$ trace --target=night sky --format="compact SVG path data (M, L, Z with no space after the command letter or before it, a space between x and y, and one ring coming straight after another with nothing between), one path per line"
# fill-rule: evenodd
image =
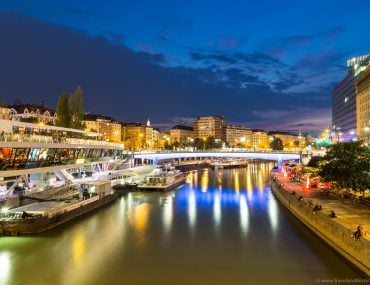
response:
M202 115L224 115L227 122L271 130L311 130L318 131L330 126L331 114L331 93L333 86L346 74L346 59L370 52L369 18L370 2L357 0L345 1L279 1L273 0L245 1L152 1L102 1L0 0L0 99L11 104L17 99L24 103L37 103L41 100L54 109L59 94L63 91L73 91L80 84L84 90L86 111L107 115L124 122L146 121L149 116L154 125L163 129L174 124L190 124L194 117Z

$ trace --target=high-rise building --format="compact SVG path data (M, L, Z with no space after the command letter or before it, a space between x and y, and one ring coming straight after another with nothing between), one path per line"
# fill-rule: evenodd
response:
M210 137L212 137L216 139L219 139L224 140L225 137L224 132L224 118L221 116L201 116L203 117L199 117L193 121L193 132L194 138L205 140Z
M370 65L358 78L356 85L357 113L357 127L358 139L363 140L365 144L369 145L370 139Z
M347 61L348 71L345 77L334 87L332 95L332 120L333 136L335 140L340 141L338 140L348 141L353 139L356 135L357 124L356 113L356 88L355 86L357 77L369 64L369 54L352 58Z
M251 129L244 126L231 125L227 125L225 128L225 140L229 147L235 147L239 146L246 147L250 147L252 144L252 131Z
M171 143L177 142L180 143L185 143L189 140L193 138L193 127L181 125L176 125L172 127L170 131L170 137Z
M117 143L121 142L121 124L113 119L113 118L106 116L91 114L85 114L84 121L87 130L92 131L99 133L103 135L104 140Z

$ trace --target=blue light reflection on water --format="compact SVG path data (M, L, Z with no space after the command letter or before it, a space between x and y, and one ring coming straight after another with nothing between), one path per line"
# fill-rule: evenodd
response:
M242 235L247 235L249 228L249 220L252 212L266 212L271 233L276 233L278 222L277 213L278 209L277 202L266 187L267 181L267 175L272 164L251 164L249 168L245 168L226 170L217 170L213 171L208 169L190 172L187 179L187 184L179 189L176 195L176 207L180 209L186 206L189 220L190 231L193 232L197 226L197 212L202 211L203 215L212 216L212 227L217 234L223 223L223 212L229 212L236 208L235 213L239 213L238 219Z

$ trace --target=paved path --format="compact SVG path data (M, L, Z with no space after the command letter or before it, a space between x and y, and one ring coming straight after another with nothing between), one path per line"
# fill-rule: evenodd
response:
M366 239L370 240L370 206L359 204L354 204L350 199L340 199L334 195L325 193L323 190L316 188L306 188L306 183L300 182L292 182L290 177L284 177L283 174L279 172L275 172L273 175L282 183L284 188L289 191L295 191L297 197L302 196L304 200L312 200L313 204L314 205L318 204L322 206L322 213L329 215L332 210L334 210L337 216L336 221L347 228L354 232L358 225L362 225L367 233Z

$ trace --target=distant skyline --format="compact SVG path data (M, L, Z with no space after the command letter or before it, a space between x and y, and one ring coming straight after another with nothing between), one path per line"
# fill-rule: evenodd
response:
M17 99L25 103L37 103L41 101L52 107L56 105L57 97L64 91L71 92L80 84L84 90L86 111L110 116L122 122L146 121L149 116L153 125L163 128L177 124L190 124L195 117L206 115L223 115L227 122L265 130L318 131L330 126L331 116L331 94L333 86L341 80L347 71L346 59L370 52L370 39L368 35L370 2L355 1L278 1L195 1L119 1L51 1L3 0L0 4L0 99L12 104Z

